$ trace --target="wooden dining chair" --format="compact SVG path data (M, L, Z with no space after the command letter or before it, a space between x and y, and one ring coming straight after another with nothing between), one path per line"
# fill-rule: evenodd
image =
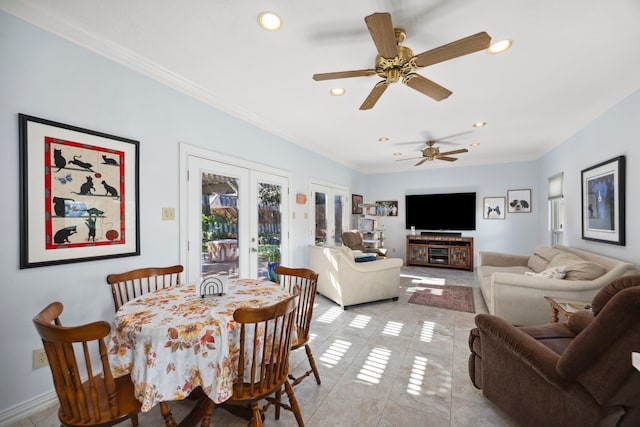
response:
M111 274L107 276L107 283L111 285L112 294L116 311L124 304L130 300L146 293L154 291L158 289L180 285L180 276L184 269L182 265L175 265L168 267L150 267L137 269L117 274Z
M320 385L321 381L312 351L309 345L310 335L310 328L317 287L318 275L313 270L302 268L293 268L282 266L278 266L274 269L279 278L280 284L291 293L293 293L293 288L298 286L300 290L300 294L296 314L297 339L293 342L292 351L304 347L310 367L305 373L297 377L290 374L289 378L293 381L292 385L294 386L300 383L306 377L313 373L318 385Z
M295 318L297 294L274 305L260 308L246 307L236 309L233 316L238 327L240 337L237 378L234 380L232 396L222 404L251 408L251 426L261 427L263 414L272 404L293 412L299 427L304 427L304 422L293 389L288 380L289 358L293 329L295 325ZM288 396L289 404L284 403L280 398L273 395L284 387ZM207 422L215 406L210 400L210 406L205 417ZM266 399L266 403L261 409L259 402ZM279 418L278 410L275 419Z
M60 405L58 416L62 425L71 427L110 426L130 419L133 427L138 426L138 413L142 405L135 397L133 384L129 375L114 379L110 367L107 355L107 349L104 339L110 332L109 322L100 321L78 326L64 327L59 318L64 306L59 302L53 302L33 318L33 322L42 340L52 374L55 389ZM93 371L96 366L101 366L101 371L94 375Z

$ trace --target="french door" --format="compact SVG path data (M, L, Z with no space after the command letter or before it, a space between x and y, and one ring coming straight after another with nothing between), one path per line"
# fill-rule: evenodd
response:
M187 196L182 211L186 213L184 228L187 239L184 253L187 283L198 283L202 278L216 274L225 274L232 278L249 278L268 277L270 264L273 269L274 262L288 261L288 176L254 169L261 166L237 160L238 164L232 164L233 160L223 162L196 155L186 155L183 163L186 169L185 184ZM217 160L222 156L216 155Z
M311 232L316 245L333 245L342 243L342 232L349 229L348 222L347 202L347 189L329 184L311 181L310 185L312 206L313 211L310 217L316 219L310 224L312 228Z

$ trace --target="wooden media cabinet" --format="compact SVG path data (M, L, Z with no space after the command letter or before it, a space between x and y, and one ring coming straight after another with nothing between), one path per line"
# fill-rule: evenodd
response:
M473 238L458 236L433 234L435 235L418 235L420 236L408 235L406 238L406 265L416 265L436 267L444 267L474 270L474 259Z

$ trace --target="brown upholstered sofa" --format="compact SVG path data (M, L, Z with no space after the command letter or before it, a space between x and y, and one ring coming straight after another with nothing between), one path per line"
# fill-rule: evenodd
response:
M483 395L512 417L520 426L640 426L640 373L632 365L632 352L640 350L640 275L621 277L605 286L592 300L592 310L579 310L570 318L568 324L556 323L519 327L513 326L503 319L492 315L480 314L476 316L476 328L471 331L469 341L471 352L469 360L469 374L474 385L482 390Z

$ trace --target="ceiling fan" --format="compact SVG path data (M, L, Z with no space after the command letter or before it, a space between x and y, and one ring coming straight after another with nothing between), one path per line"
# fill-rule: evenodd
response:
M419 166L426 162L426 161L441 160L452 162L458 160L456 157L450 157L451 155L460 154L468 152L469 151L465 148L444 152L440 152L440 149L438 147L434 147L434 144L439 141L434 140L426 141L427 147L421 150L422 154L422 157L402 159L398 159L397 161L401 161L421 159L421 160L413 166Z
M445 100L453 92L412 71L488 48L491 40L490 36L485 32L481 32L424 52L414 56L413 52L408 47L400 45L406 37L405 31L401 28L393 28L390 13L375 13L364 18L365 22L378 51L375 62L375 69L370 69L314 74L313 79L317 81L355 77L368 76L376 74L384 79L378 82L360 107L360 110L371 109L376 103L389 85L402 79L403 83L437 101Z

